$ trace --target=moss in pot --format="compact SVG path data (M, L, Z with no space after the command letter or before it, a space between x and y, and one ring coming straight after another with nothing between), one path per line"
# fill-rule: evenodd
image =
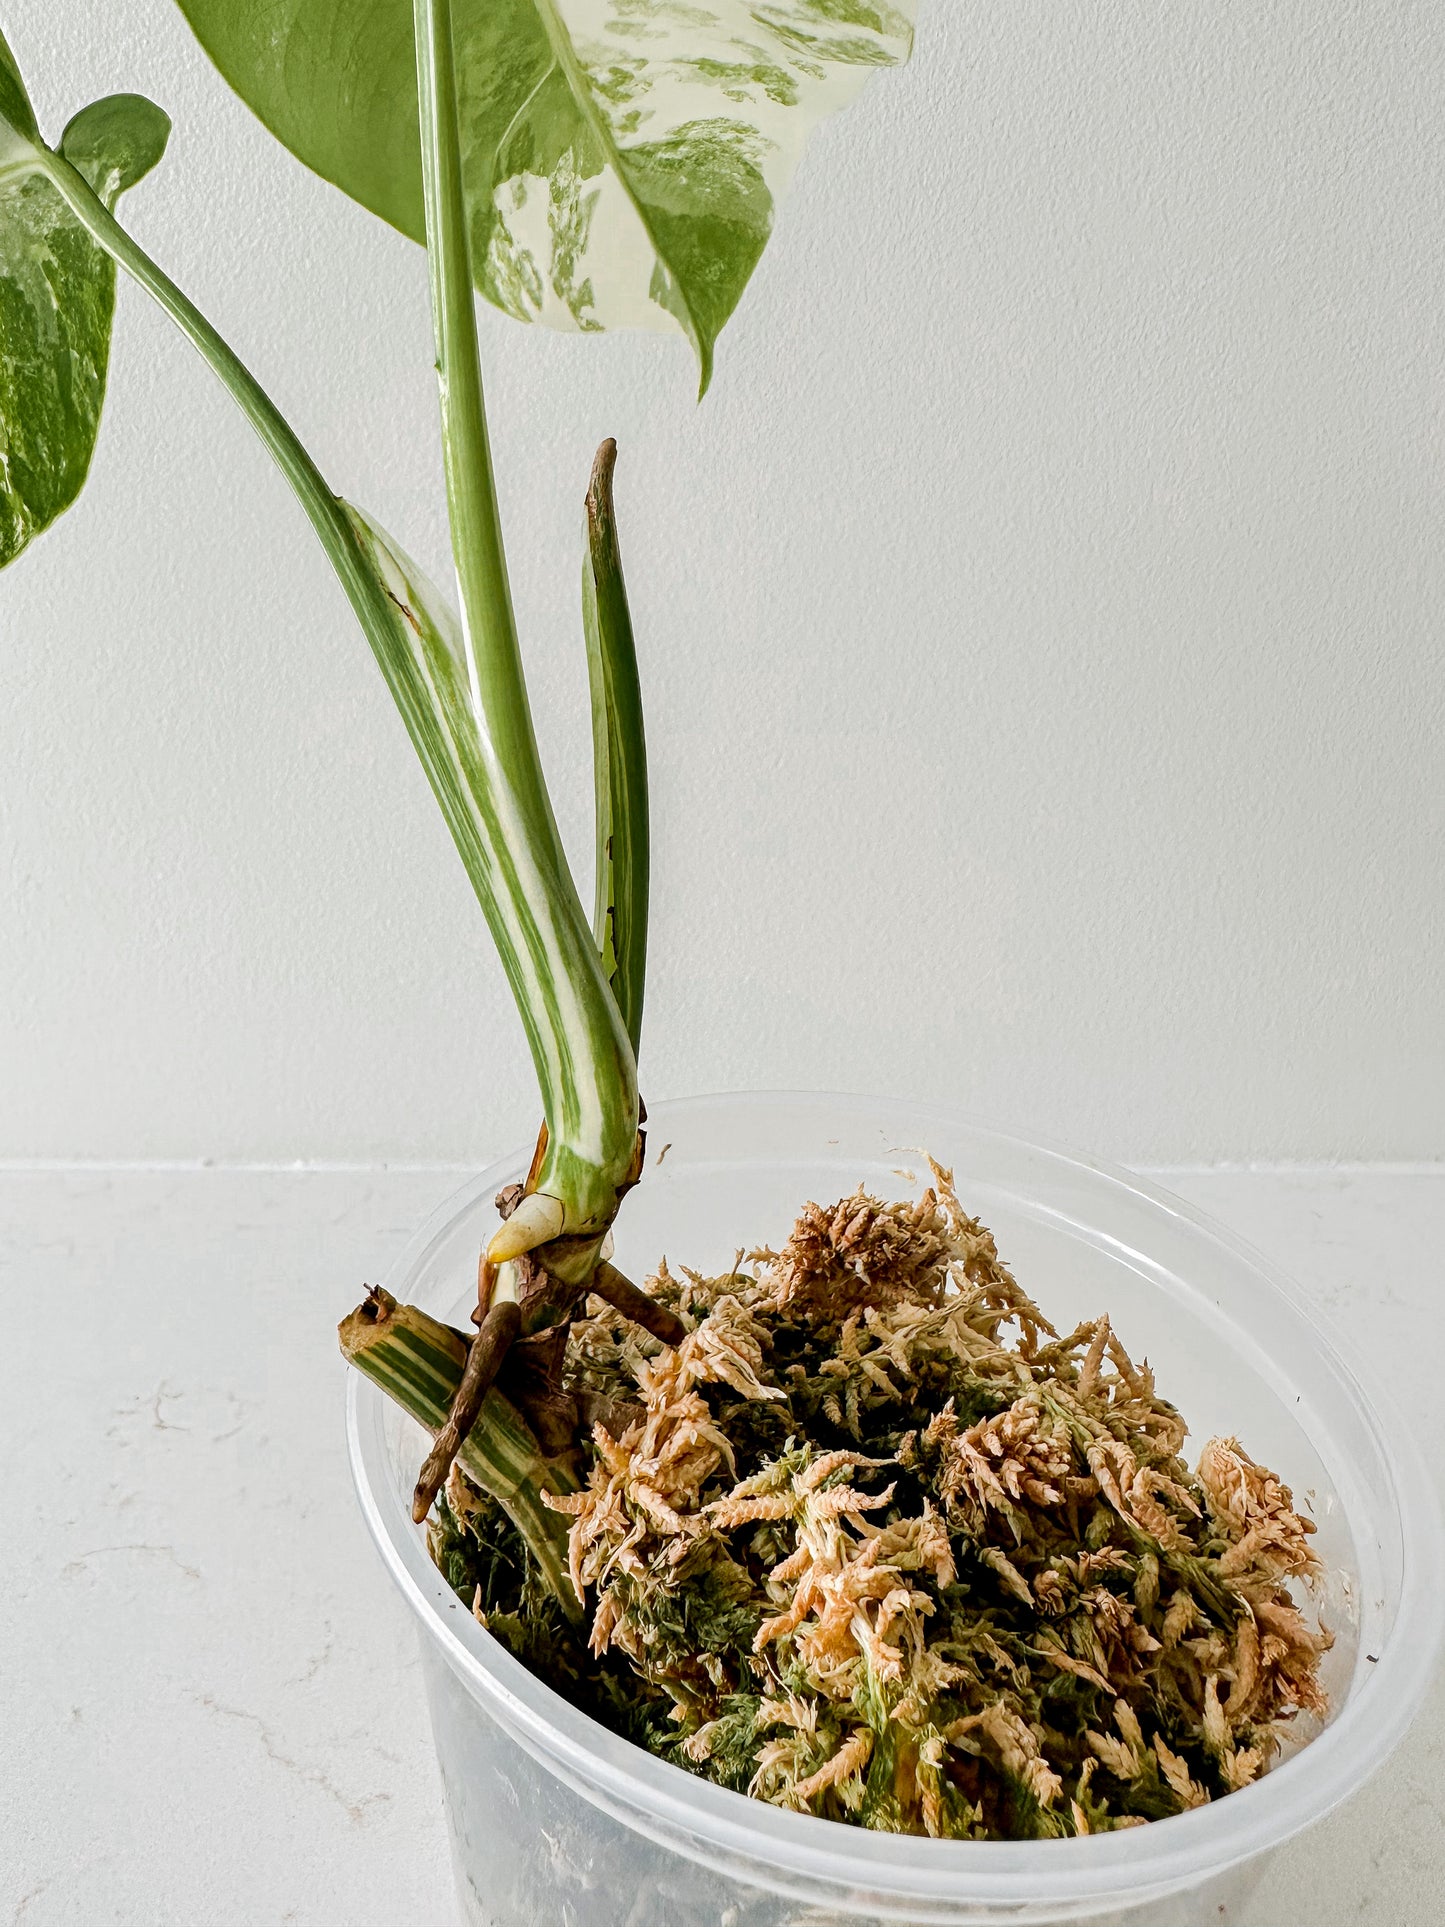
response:
M104 395L117 264L159 301L225 384L277 461L334 565L443 811L507 972L537 1071L542 1122L530 1170L498 1199L502 1222L480 1253L470 1327L447 1325L378 1291L342 1326L346 1355L435 1435L413 1499L442 1571L492 1633L598 1721L704 1779L843 1823L964 1840L1026 1840L1117 1831L1221 1800L1266 1772L1288 1721L1327 1710L1317 1671L1330 1635L1308 1612L1309 1527L1284 1483L1229 1438L1185 1464L1182 1422L1105 1314L1056 1332L940 1169L925 1199L901 1205L866 1193L807 1202L787 1243L710 1277L663 1264L641 1285L611 1262L612 1226L645 1165L645 1116L638 1085L647 943L649 823L641 700L605 443L587 490L581 605L595 725L596 861L589 918L563 854L533 732L489 446L473 290L515 316L588 331L644 321L684 335L708 384L717 340L768 240L775 202L811 125L909 52L914 7L838 0L713 0L703 8L524 0L308 0L182 0L182 9L228 81L301 160L428 247L459 617L374 520L336 495L248 368L115 217L116 200L162 157L169 123L153 104L125 94L83 108L53 148L42 139L9 48L0 40L0 292L12 324L0 341L0 564L14 559L80 492Z
M433 1558L481 1623L545 1681L614 1730L689 1770L778 1805L876 1829L956 1839L1043 1839L1110 1831L1204 1806L1266 1771L1295 1715L1326 1712L1318 1665L1331 1640L1290 1588L1317 1575L1307 1520L1280 1481L1231 1438L1209 1441L1193 1474L1179 1457L1187 1427L1101 1315L1061 1335L1016 1282L985 1227L962 1210L949 1172L933 1166L933 1185L915 1202L886 1204L860 1191L825 1209L807 1206L782 1251L755 1250L720 1277L659 1267L640 1320L596 1293L572 1323L554 1380L505 1363L492 1390L493 1410L451 1472L428 1535ZM418 1418L439 1430L468 1356L463 1336L378 1289L341 1327L345 1354ZM501 1468L487 1463L481 1438L553 1430L562 1449Z

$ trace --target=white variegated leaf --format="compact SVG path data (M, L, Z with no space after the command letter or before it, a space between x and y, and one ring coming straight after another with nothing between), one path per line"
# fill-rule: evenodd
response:
M476 280L490 299L519 318L585 331L631 326L680 331L694 344L706 381L715 343L770 237L776 204L815 125L851 101L872 72L908 57L918 0L457 0L452 10L465 173ZM178 0L219 67L265 122L309 165L419 240L423 235L409 0Z

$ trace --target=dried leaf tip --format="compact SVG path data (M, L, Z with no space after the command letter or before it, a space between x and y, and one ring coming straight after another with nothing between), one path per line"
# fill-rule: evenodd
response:
M589 522L595 530L610 517L612 508L612 487L617 455L617 442L609 436L600 445L595 456L586 501L586 508Z

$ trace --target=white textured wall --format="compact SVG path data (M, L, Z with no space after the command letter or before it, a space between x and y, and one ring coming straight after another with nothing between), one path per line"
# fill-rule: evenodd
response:
M624 541L648 693L657 828L654 967L644 1085L656 1093L766 1083L897 1089L1126 1158L1445 1154L1445 435L1445 17L1436 0L993 1L926 0L917 61L820 136L698 411L684 350L649 339L559 340L486 314L485 340L516 585L562 819L585 865L590 782L576 591L579 503L595 441L618 435ZM304 523L226 399L143 297L122 294L112 396L88 494L0 586L0 1156L469 1157L528 1135L533 1113L525 1054L475 907L366 651ZM177 122L169 160L129 202L130 223L261 371L331 476L437 569L445 560L422 256L293 163L226 93L167 0L2 0L0 14L50 132L90 96L127 87L153 94Z

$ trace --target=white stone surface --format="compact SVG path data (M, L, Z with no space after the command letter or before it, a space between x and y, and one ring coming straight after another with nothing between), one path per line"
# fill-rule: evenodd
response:
M620 512L647 689L658 833L647 1086L655 1094L762 1085L902 1090L1127 1159L1445 1155L1445 650L1445 10L1438 2L923 0L917 59L819 136L698 410L685 351L646 337L567 341L483 317L516 592L565 834L588 866L587 710L577 607L580 495L597 440L620 437ZM109 409L87 497L0 586L0 1155L472 1160L531 1129L531 1073L476 911L364 647L299 515L225 398L144 298L123 290ZM92 96L138 87L174 114L172 151L126 217L263 374L332 479L447 579L422 256L293 163L226 92L169 0L4 0L3 21L51 132Z
M458 1171L5 1170L0 1175L0 1919L14 1927L402 1927L445 1927L455 1919L435 1771L407 1619L365 1537L348 1484L332 1326L460 1177ZM1445 1246L1445 1170L1218 1171L1165 1178L1287 1266L1419 1412L1432 1463L1445 1470L1439 1363L1445 1337L1439 1254ZM1445 1882L1445 1695L1437 1687L1407 1742L1377 1781L1278 1859L1248 1914L1225 1927L1434 1927Z

